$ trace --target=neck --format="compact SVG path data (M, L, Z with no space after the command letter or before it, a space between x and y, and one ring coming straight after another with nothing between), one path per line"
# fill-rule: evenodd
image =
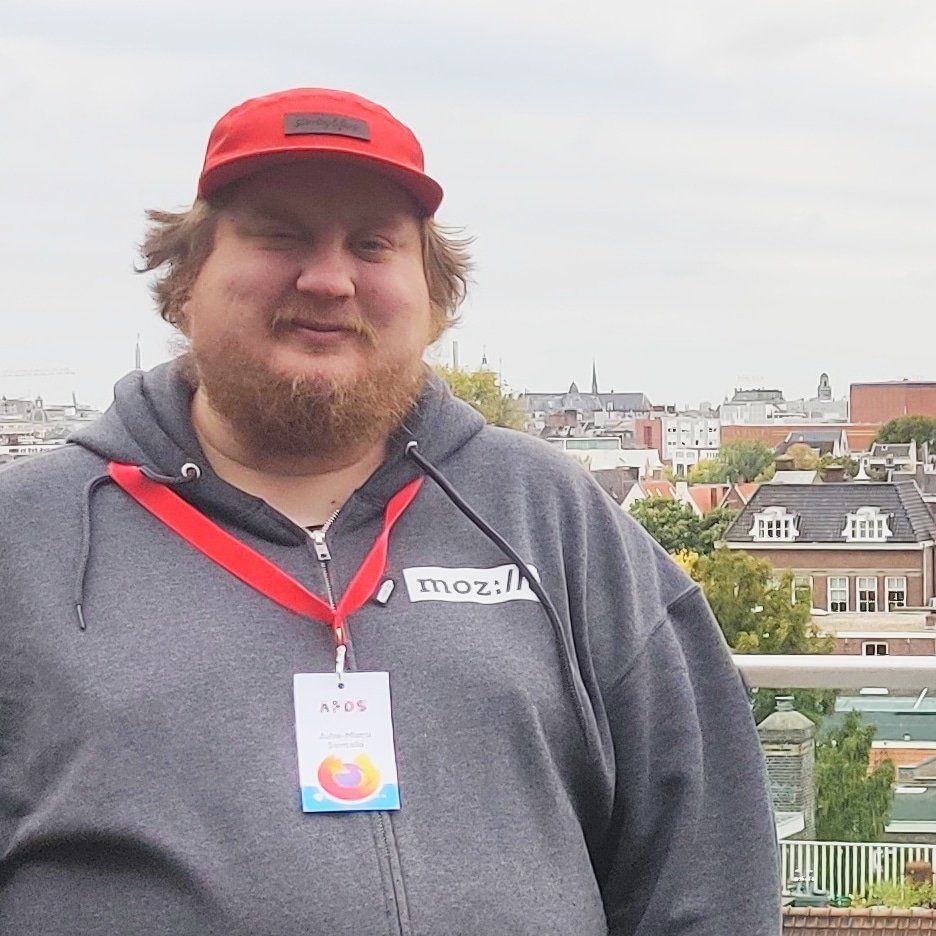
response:
M215 473L225 481L248 493L260 497L299 526L310 526L324 524L385 460L388 437L368 441L340 452L317 452L313 454L283 455L274 451L255 452L240 438L227 421L211 407L203 391L200 387L194 394L191 412L193 427L207 459Z

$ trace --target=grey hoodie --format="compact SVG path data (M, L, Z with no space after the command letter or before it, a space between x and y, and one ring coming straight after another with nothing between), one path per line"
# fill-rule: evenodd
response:
M775 839L761 756L743 687L700 591L572 460L534 439L490 427L432 378L386 462L347 503L328 534L332 576L340 594L374 540L387 498L421 472L403 453L412 438L478 512L533 565L560 615L562 640L537 600L480 603L476 592L453 599L442 581L408 585L403 570L421 567L485 570L510 562L428 479L392 532L387 573L396 586L386 606L370 602L349 620L352 668L390 672L402 810L309 815L300 811L292 700L292 674L333 670L333 640L324 626L290 613L218 568L103 477L107 460L131 462L175 478L186 461L202 466L201 478L175 487L184 498L320 595L324 581L306 533L262 502L214 476L188 422L190 391L172 364L123 378L106 415L59 451L0 471L0 932L22 936L167 934L236 936L526 934L665 936L774 936L780 931Z

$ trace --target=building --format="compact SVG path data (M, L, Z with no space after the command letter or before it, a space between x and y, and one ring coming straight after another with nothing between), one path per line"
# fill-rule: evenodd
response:
M738 441L760 441L774 449L786 442L788 437L799 433L808 435L816 430L816 426L810 423L800 422L795 424L789 423L730 425L723 421L721 428L722 445ZM851 422L836 426L836 430L841 430L844 434L847 445L847 453L868 452L872 446L880 428L878 424L866 425Z
M908 609L890 611L825 613L814 616L814 622L823 633L835 638L835 652L841 654L875 656L936 656L936 610Z
M782 391L771 389L744 389L736 388L730 400L726 399L719 409L719 417L723 425L766 424L785 411L786 407Z
M778 389L736 389L730 399L726 399L719 409L722 425L763 425L804 423L808 425L830 423L843 423L849 420L849 404L847 399L834 399L828 375L824 373L820 375L815 397L787 401Z
M785 406L787 419L802 416L804 420L813 423L847 422L849 417L849 401L845 399L834 399L828 375L824 372L820 377L815 397L788 401Z
M600 428L611 424L625 417L650 413L652 405L644 393L599 392L597 374L593 364L591 391L586 393L580 391L574 380L566 393L533 393L525 392L519 395L518 402L528 415L530 430L538 433L545 429L566 429Z
M805 445L812 449L819 457L828 456L835 458L843 458L849 454L849 444L847 432L839 427L832 429L818 428L801 428L788 432L783 442L778 445L776 449L778 455L785 455L793 445Z
M658 477L662 474L663 466L655 449L629 449L622 447L620 440L614 437L590 436L582 437L562 436L548 438L546 441L570 455L591 471L608 470L626 468L634 470L634 478L647 478Z
M877 471L882 473L895 472L900 472L912 475L916 473L918 465L926 466L930 459L928 446L924 444L919 452L915 440L905 444L891 443L874 443L868 455L861 460L862 465L867 472Z
M692 466L703 460L717 458L721 443L720 422L719 418L713 414L706 414L699 412L685 412L660 416L662 444L662 459L671 466L675 474L686 475Z
M936 717L936 700L924 695L902 696L875 695L843 696L836 700L834 713L822 722L822 735L839 727L847 712L858 711L865 724L873 725L875 731L868 766L875 767L885 758L895 765L897 776L892 812L882 842L936 843Z
M759 482L742 482L740 483L732 484L722 500L718 506L724 508L739 511L744 508L759 488Z
M936 418L936 381L901 381L853 383L850 389L850 413L852 421L882 425L893 419L905 416L920 415Z
M762 484L724 535L724 548L745 550L768 561L777 569L793 571L797 586L811 587L813 607L833 614L850 612L871 613L908 607L929 607L936 596L936 522L914 481L823 484Z

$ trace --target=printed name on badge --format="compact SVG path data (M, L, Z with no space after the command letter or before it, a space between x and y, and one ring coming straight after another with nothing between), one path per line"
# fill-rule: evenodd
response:
M491 568L414 567L402 570L410 600L414 602L424 601L465 602L484 604L494 604L517 600L539 601L516 565L510 564ZM540 578L536 567L530 566L530 571L539 583Z
M400 799L393 736L388 672L349 672L344 674L341 689L335 674L295 674L294 679L294 697L302 811L306 813L400 809Z

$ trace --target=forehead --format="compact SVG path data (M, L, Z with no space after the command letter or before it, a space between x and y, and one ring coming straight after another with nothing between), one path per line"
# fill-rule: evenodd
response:
M379 218L402 222L409 220L418 223L420 219L418 208L404 189L382 174L355 164L330 160L317 160L266 168L236 183L225 194L226 207L239 212L307 217L323 216L335 219Z

